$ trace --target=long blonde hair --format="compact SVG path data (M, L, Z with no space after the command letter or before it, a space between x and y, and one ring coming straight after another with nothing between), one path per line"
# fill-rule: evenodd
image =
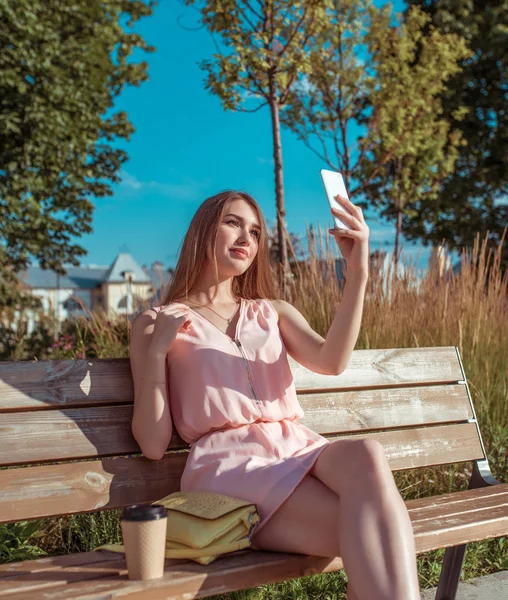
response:
M261 228L257 254L253 262L243 274L233 278L232 289L235 298L253 299L258 298L274 299L275 295L275 275L270 264L267 229L264 217L258 203L247 192L227 190L206 199L200 206L193 217L185 237L176 268L172 278L162 295L161 305L167 305L176 300L188 297L193 291L202 272L208 251L212 254L216 283L218 287L218 272L215 245L218 227L232 201L242 199L249 203L256 213ZM212 301L216 298L218 288L216 288Z

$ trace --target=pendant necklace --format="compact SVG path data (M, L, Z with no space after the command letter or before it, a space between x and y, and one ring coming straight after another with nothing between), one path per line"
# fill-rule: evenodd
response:
M229 325L236 314L236 313L238 309L239 303L236 304L238 304L237 308L233 314L230 318L225 318L218 313L213 309L211 307L204 305L196 304L193 306L199 306L203 308L207 308L213 312L223 320L225 320L228 324Z

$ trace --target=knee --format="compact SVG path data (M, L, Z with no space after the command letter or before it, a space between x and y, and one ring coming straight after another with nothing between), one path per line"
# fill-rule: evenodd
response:
M373 439L362 439L356 441L352 454L353 458L351 462L352 475L358 476L364 474L374 478L378 477L382 481L386 476L387 470L391 472L384 449L381 443Z

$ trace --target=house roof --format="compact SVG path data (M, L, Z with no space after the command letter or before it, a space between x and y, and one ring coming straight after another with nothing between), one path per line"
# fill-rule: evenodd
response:
M65 276L60 276L58 283L57 278L57 273L50 270L44 270L39 267L29 267L21 274L20 278L24 280L26 284L32 288L38 288L55 289L58 287L62 289L93 289L99 286L103 280L108 268L80 267L66 267L67 273Z
M150 283L151 279L136 262L132 256L128 253L119 253L111 266L108 270L103 281L108 283L119 282L125 282L124 272L132 272L134 275L133 281Z
M56 272L49 270L44 270L39 267L29 267L18 276L31 288L58 289L92 290L99 287L103 283L120 283L125 281L124 275L125 271L134 273L134 283L144 283L151 284L155 290L164 286L172 276L159 262L155 269L141 268L129 253L120 253L115 259L110 267L100 266L66 267L67 274L60 276L58 281Z

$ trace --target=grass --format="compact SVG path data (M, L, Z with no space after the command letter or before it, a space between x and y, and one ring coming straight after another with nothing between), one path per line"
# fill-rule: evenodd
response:
M508 383L506 360L508 355L507 276L500 271L501 246L494 255L478 237L472 252L463 251L461 273L443 273L436 264L424 274L418 286L416 269L410 262L402 276L390 265L373 265L370 273L357 349L367 349L399 347L458 346L494 477L508 482ZM309 257L304 260L292 253L294 284L284 297L304 314L312 327L325 337L341 299L342 285L337 285L335 270L336 248L318 229L318 241L313 234L308 234ZM40 358L128 357L130 320L124 317L112 322L98 312L68 325L60 340L41 354ZM43 521L44 536L37 539L37 546L52 555L88 551L101 544L120 542L119 510L48 519ZM347 577L343 571L263 586L234 593L215 596L215 600L332 599L345 598ZM456 489L466 489L471 471L470 463L395 472L395 478L404 500L444 493ZM465 580L508 568L508 538L504 537L469 544L461 578ZM421 589L437 586L444 550L423 553L417 557Z

